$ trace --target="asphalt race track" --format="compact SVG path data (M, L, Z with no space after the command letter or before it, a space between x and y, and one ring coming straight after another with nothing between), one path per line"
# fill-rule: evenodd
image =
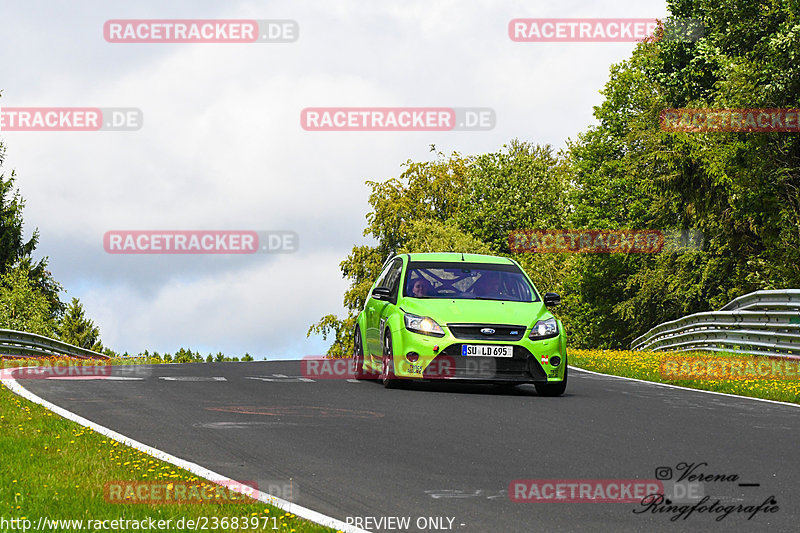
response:
M557 398L539 397L529 385L505 392L488 385L416 384L389 391L377 383L336 380L302 381L299 361L184 364L115 369L114 375L141 378L126 380L25 380L18 383L46 400L134 439L237 480L256 480L260 490L290 482L291 494L275 494L343 521L369 518L367 530L398 531L396 522L383 522L383 530L374 526L381 517L410 517L410 531L506 532L637 531L797 531L800 526L797 493L800 482L800 463L796 456L800 434L800 409L791 406L670 388L571 370L567 394ZM674 482L683 463L698 464L693 474L724 475L727 480L695 483L712 502L720 499L720 506L758 505L773 495L778 509L769 514L729 513L698 513L672 521L673 514L648 512L641 503L513 502L508 495L509 484L516 479L611 480L653 480L671 468Z

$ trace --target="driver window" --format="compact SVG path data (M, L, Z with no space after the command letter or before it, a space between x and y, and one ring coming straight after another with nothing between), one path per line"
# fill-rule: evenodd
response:
M375 288L383 287L387 286L385 284L387 276L392 269L393 264L391 265L387 265L378 277L378 280L375 285ZM372 294L370 291L369 297L372 298Z
M387 265L380 275L379 275L377 283L375 285L376 288L381 287L386 287L385 282L388 275L391 270L392 266L393 265Z
M382 286L389 288L392 292L393 297L397 296L399 284L400 276L402 269L402 259L397 259L392 265L388 272L386 277L383 282Z

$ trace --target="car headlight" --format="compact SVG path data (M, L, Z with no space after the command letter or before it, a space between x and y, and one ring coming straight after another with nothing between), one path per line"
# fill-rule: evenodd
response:
M529 337L532 340L539 340L546 339L558 336L559 332L557 323L555 318L550 318L548 319L538 321L532 328Z
M440 325L430 317L424 317L407 313L404 315L405 327L410 331L421 334L437 337L443 337L445 334Z

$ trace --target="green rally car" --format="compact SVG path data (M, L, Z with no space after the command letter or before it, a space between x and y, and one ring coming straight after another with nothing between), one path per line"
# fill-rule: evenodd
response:
M354 360L356 378L378 378L389 388L402 379L449 379L496 383L506 385L533 383L539 395L556 396L564 393L567 382L566 338L562 324L547 308L561 303L559 295L548 292L541 297L528 276L516 262L508 258L474 254L448 253L415 253L398 255L387 261L370 291L363 311L359 314L354 334Z

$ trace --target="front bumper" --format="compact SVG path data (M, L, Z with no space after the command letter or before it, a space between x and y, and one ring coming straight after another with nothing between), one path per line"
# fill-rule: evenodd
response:
M562 382L566 365L566 345L563 331L555 338L533 341L528 338L529 330L517 341L504 340L492 341L483 339L469 340L454 338L449 327L444 327L445 336L439 338L414 333L404 329L392 333L394 350L394 373L397 378L440 380L459 380L477 382L542 383ZM482 357L461 355L463 344L496 345L513 346L513 357ZM550 364L555 355L561 359L558 365ZM416 362L410 359L408 354L417 354Z

